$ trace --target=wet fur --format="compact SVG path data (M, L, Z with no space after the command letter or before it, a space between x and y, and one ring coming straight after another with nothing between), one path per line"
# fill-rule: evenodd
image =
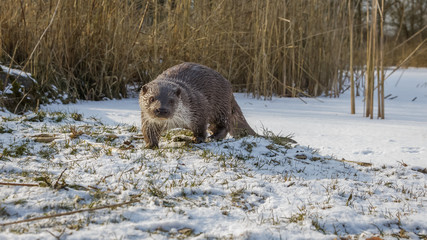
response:
M168 69L161 74L153 81L143 86L140 93L140 99L142 130L147 147L158 147L158 142L162 132L172 128L186 128L192 130L197 143L202 142L207 138L207 126L213 133L211 138L216 139L224 139L229 132L232 136L240 137L248 134L255 135L255 133L247 123L242 113L240 108L234 98L230 82L214 70L202 65L193 63L183 63ZM159 109L162 109L162 117L157 116Z

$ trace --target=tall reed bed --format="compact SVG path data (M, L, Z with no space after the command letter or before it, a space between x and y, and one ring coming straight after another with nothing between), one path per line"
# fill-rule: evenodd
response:
M24 66L38 78L41 89L53 84L72 98L97 99L126 96L125 85L131 81L147 82L167 67L183 61L200 62L218 70L232 82L237 90L246 91L258 96L270 97L274 94L285 96L313 95L326 94L336 97L343 87L342 69L346 68L348 35L346 30L346 1L286 1L282 0L222 1L199 0L163 1L79 0L24 1L3 0L0 14L2 57L4 62L13 61L16 65ZM32 50L35 54L29 59ZM55 16L54 10L59 5ZM40 38L46 29L46 34Z
M259 1L201 1L179 1L175 7L168 2L163 6L158 6L151 15L159 18L151 24L153 42L152 47L153 65L159 66L159 57L163 60L162 65L168 66L181 61L194 61L203 63L216 69L229 78L238 90L244 90L258 96L270 97L274 94L285 96L316 95L325 94L337 96L343 87L342 77L339 71L349 66L347 62L348 42L347 32L345 28L347 19L345 2L328 1L285 1L281 0ZM162 19L158 16L167 16L167 19ZM149 69L159 69L153 67Z
M138 24L142 15L137 5L126 1L82 1L78 0L26 1L3 0L0 14L2 47L1 58L5 61L22 66L27 66L25 70L33 73L38 81L41 89L54 85L66 93L72 98L97 99L126 96L125 84L133 77L139 67L141 59L135 51L137 42ZM30 53L34 51L34 53L30 59Z
M311 96L324 95L335 97L348 87L346 81L350 67L366 66L366 22L361 15L365 8L359 0L336 1L332 0L254 0L241 1L225 0L214 1L210 0L133 0L128 1L118 0L2 0L0 10L0 58L2 62L23 66L37 78L40 91L48 91L52 85L67 94L72 99L89 99L118 98L126 96L126 84L136 82L145 84L166 68L183 61L199 62L217 70L230 80L237 91L245 91L255 96L268 98L274 95L295 97L307 95ZM349 21L354 21L349 29Z

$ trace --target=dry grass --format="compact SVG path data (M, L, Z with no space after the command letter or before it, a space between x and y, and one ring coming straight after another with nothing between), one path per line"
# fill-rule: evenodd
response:
M46 92L53 84L72 99L87 99L120 98L126 96L126 84L133 82L148 82L166 68L183 61L199 62L216 69L230 80L238 91L245 91L268 98L275 94L283 96L320 95L338 96L343 90L346 77L342 71L349 68L349 45L348 16L349 2L327 0L291 1L277 0L265 1L261 0L241 1L222 0L218 1L203 0L161 1L81 0L21 1L3 0L0 10L0 59L4 62L26 67L38 80L40 92ZM361 19L354 22L354 66L364 66L364 25ZM349 0L355 11L361 2ZM355 17L360 17L356 12Z
M51 83L67 93L73 98L96 99L126 96L124 84L128 82L135 70L139 57L133 50L139 19L139 12L135 4L128 4L123 1L60 1L58 12L54 19L52 24L42 39L32 58L29 59L30 54L34 49L40 37L52 19L55 7L58 1L15 1L11 0L3 2L1 18L2 34L2 58L22 66L27 65L26 71L33 72L39 82L41 88L46 87Z

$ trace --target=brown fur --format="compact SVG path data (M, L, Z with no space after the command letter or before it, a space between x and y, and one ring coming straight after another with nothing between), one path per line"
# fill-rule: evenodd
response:
M248 124L245 119L232 93L232 88L230 82L214 70L202 65L194 63L183 63L167 69L154 80L143 86L140 93L139 101L141 112L142 130L147 147L153 148L158 146L159 137L163 131L173 128L183 128L190 129L194 134L196 143L203 142L207 136L207 125L213 133L211 137L216 140L225 138L228 132L234 137L239 137L256 134Z

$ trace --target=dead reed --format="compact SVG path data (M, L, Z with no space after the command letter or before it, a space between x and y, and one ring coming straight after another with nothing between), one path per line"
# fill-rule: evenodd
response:
M232 82L236 91L245 91L255 96L268 98L274 95L294 97L304 95L314 96L321 95L336 97L348 87L346 72L354 65L355 71L366 65L366 22L361 5L367 1L355 0L340 1L328 0L257 0L239 1L183 0L179 1L141 0L128 1L116 0L21 0L3 0L0 9L0 61L26 67L39 82L39 92L52 91L52 85L72 99L95 99L127 97L126 85L135 82L143 83L149 81L166 68L183 61L199 62L218 70ZM350 39L352 39L351 57L354 61L350 63ZM348 23L355 18L350 29ZM356 86L360 86L360 80L356 79Z

